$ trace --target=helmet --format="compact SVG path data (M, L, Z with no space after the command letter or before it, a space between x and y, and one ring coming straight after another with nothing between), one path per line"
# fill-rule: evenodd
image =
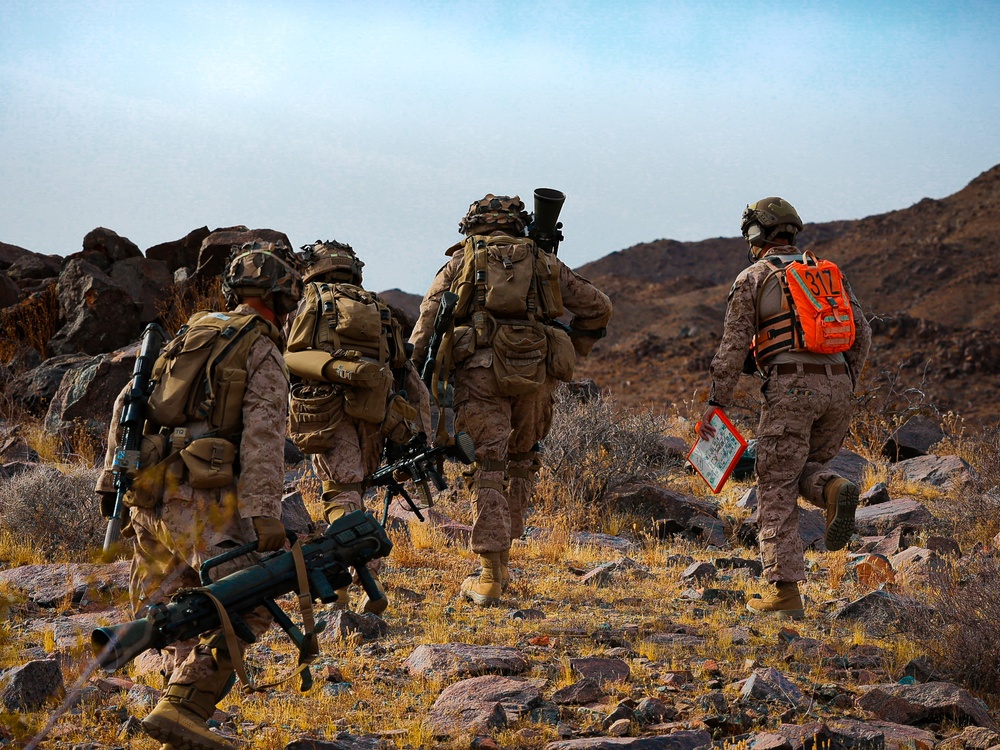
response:
M804 228L801 219L793 206L780 197L767 197L747 206L743 213L741 221L741 231L744 238L754 247L759 248L779 234L788 234L793 237Z
M476 234L478 230L490 231L502 226L509 227L514 227L517 233L522 233L530 220L530 216L525 210L525 206L518 196L496 196L492 194L488 194L483 198L471 204L466 215L459 224L459 232L468 235Z
M302 294L302 282L298 267L298 261L288 247L282 242L251 241L232 248L232 253L224 276L222 289L228 305L234 307L241 301L249 297L260 297L276 314L286 314L293 311Z
M350 245L331 240L322 241L318 240L312 244L302 246L302 259L306 266L302 281L307 282L328 276L335 281L343 281L360 286L363 278L362 271L364 264L356 255L353 249Z

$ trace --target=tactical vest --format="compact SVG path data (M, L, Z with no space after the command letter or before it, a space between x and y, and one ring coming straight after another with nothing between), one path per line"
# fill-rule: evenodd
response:
M165 347L154 364L151 377L154 386L148 404L148 419L160 427L178 427L190 422L203 421L209 426L211 434L225 438L233 438L242 432L242 408L247 382L247 361L251 347L264 334L280 346L280 334L274 326L258 315L202 311L194 314Z
M759 367L764 367L778 354L786 351L822 354L835 354L849 350L855 339L854 312L839 268L831 261L818 259L807 250L800 259L783 259L779 257L767 257L763 260L772 270L760 284L756 306L759 317L760 299L767 281L773 276L778 282L782 295L781 311L757 322L757 331L753 343L753 353Z

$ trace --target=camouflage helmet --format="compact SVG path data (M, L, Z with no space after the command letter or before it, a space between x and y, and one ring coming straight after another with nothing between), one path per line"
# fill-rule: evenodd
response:
M308 282L327 276L336 281L344 281L357 285L361 284L363 277L362 270L365 264L358 258L350 245L333 240L317 241L311 244L302 246L302 259L306 266L302 281Z
M298 261L289 248L282 242L252 241L232 248L232 253L224 276L222 289L228 305L234 307L246 298L259 297L277 314L287 314L294 310L302 294L302 283Z
M798 214L792 205L780 197L768 197L748 205L744 210L741 221L741 234L754 247L761 247L779 234L786 234L794 238L797 233L803 229L803 224Z
M518 196L496 196L492 194L488 194L483 198L471 204L465 217L460 221L459 230L462 234L471 235L483 231L490 231L501 227L514 227L518 234L522 233L530 220L530 216L525 210L525 205Z

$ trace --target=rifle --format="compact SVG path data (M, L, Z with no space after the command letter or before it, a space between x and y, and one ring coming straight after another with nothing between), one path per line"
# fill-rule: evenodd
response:
M151 391L150 379L153 367L166 337L166 332L158 323L154 322L147 325L142 335L140 351L135 362L132 379L126 395L120 422L123 437L116 449L112 469L114 477L115 497L112 513L108 521L103 547L105 553L109 553L120 536L124 511L124 497L140 467L140 450L145 427L147 406Z
M441 297L439 307L435 317L433 331L429 340L427 355L421 370L421 378L431 392L431 396L438 403L442 403L444 399L438 399L434 386L434 376L439 366L440 350L443 339L452 326L459 296L451 291L447 291Z
M399 449L400 455L391 463L378 469L369 479L369 486L386 486L382 524L386 525L392 498L399 494L422 523L425 520L419 508L407 492L402 482L412 480L427 508L431 507L432 501L429 484L433 483L438 492L447 489L447 484L438 467L439 458L453 458L467 465L475 462L475 448L471 437L466 432L458 432L453 444L429 448L426 433L420 433Z
M532 220L527 229L528 236L543 250L554 255L558 252L559 243L564 239L561 229L563 225L558 221L558 217L566 198L563 192L549 188L537 188L534 192L534 210L532 216Z
M179 590L169 604L159 603L150 606L144 618L118 625L98 628L91 633L91 645L100 665L109 672L115 671L149 648L161 649L175 642L197 637L222 625L218 603L227 615L236 636L251 644L257 639L240 616L264 605L300 650L300 666L319 653L315 633L321 632L326 623L317 621L315 631L303 633L275 602L276 598L298 589L298 571L293 551L281 551L267 556L255 564L212 582L211 570L223 563L255 551L256 541L205 561L200 570L203 588ZM370 560L388 555L393 545L373 515L358 510L346 514L332 523L318 540L300 546L310 591L298 593L326 603L337 601L336 590L350 585L353 579L351 568L355 569L360 584L373 601L383 598L366 566ZM302 670L302 691L308 690L313 681L306 665Z

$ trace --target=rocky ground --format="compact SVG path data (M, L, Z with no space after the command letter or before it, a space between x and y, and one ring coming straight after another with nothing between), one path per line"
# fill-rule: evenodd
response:
M722 495L713 498L673 459L657 480L618 484L602 500L604 524L574 530L554 515L533 514L530 529L512 552L514 580L500 608L482 610L456 598L461 579L475 568L468 546L468 502L461 490L443 494L424 525L394 507L390 527L396 545L384 575L392 603L384 618L327 609L315 687L301 695L293 682L250 696L237 689L222 704L212 726L244 748L670 748L732 747L749 748L989 748L998 745L996 681L970 671L958 674L946 648L921 635L917 622L932 623L943 593L960 588L994 560L1000 540L973 541L993 527L961 521L972 497L996 505L976 469L956 455L923 453L942 437L934 424L916 422L883 446L897 461L842 451L837 465L866 489L850 551L822 552L822 517L803 507L800 533L808 546L807 618L799 623L760 619L744 610L747 598L765 591L755 553L754 491L750 480L731 482ZM0 632L0 745L55 748L156 748L137 725L159 697L160 679L145 656L112 676L95 669L87 644L91 628L127 620L127 561L104 564L35 555L7 531L0 542L0 605L6 614ZM275 628L248 652L251 675L262 683L287 673L295 662L294 651ZM307 530L316 500L315 480L298 464L290 464L284 519L289 528ZM24 445L8 439L3 456L7 490L37 472ZM982 641L986 672L997 667L987 659L989 627L970 634ZM664 440L665 452L680 450L676 438ZM282 604L297 619L292 601Z

